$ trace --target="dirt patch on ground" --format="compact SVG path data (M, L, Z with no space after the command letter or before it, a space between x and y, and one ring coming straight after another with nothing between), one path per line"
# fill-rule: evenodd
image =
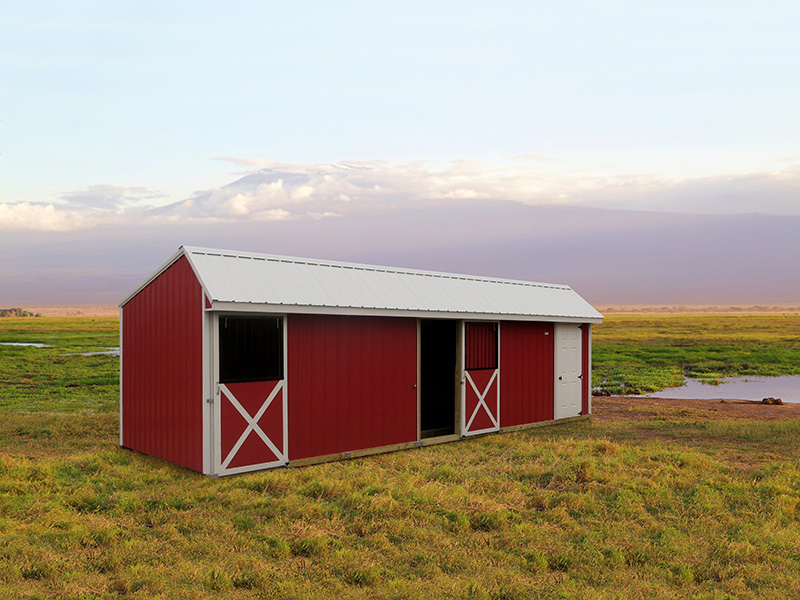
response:
M761 420L800 419L800 403L777 405L768 405L753 401L739 400L673 399L642 397L615 397L597 397L592 399L592 409L593 419L600 422L607 421L642 421L660 417L694 417L698 419L736 420L741 419Z

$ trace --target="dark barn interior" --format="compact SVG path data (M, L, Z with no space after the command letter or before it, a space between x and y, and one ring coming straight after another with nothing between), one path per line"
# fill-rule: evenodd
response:
M420 402L421 438L427 438L455 433L455 427L457 396L456 390L457 376L456 368L457 322L453 320L435 320L421 319L420 324L420 385Z

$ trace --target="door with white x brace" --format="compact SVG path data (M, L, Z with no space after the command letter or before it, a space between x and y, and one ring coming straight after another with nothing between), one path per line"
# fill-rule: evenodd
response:
M218 371L215 407L215 471L219 476L286 465L288 461L286 388L283 366L284 349L283 318L220 317L218 323Z
M461 436L468 436L498 431L500 427L498 327L497 322L464 322L464 345L464 377L462 381Z

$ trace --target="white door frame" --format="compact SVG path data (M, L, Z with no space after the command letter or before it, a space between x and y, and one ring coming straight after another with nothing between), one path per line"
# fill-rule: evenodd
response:
M281 318L283 322L283 379L275 388L282 392L283 438L283 448L276 448L279 452L276 460L268 462L231 468L223 467L223 462L226 457L221 457L222 439L221 425L222 391L224 384L219 383L219 318L225 316L238 316L242 315L253 316L252 313L216 313L212 315L210 326L212 366L211 370L212 378L212 413L210 439L211 443L210 452L211 474L219 476L246 472L288 465L288 400L287 331L288 325L286 315L269 313L263 316ZM251 434L264 435L260 430L249 433ZM263 411L270 399L264 399L268 401L262 407ZM233 395L228 391L225 395Z

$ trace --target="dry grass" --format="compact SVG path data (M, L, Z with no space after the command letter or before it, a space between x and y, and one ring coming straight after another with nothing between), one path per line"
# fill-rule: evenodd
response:
M343 462L213 480L115 446L115 416L24 414L0 424L0 583L13 598L200 598L220 596L235 598L479 598L792 597L800 594L800 519L797 420L782 424L720 421L710 425L676 419L636 422L666 436L639 438L624 424L579 423ZM731 445L766 442L770 460L743 466L728 451ZM786 443L784 455L773 453L776 438Z
M638 418L582 422L292 470L278 470L214 480L118 447L112 383L99 385L95 405L64 402L74 388L52 389L61 379L42 378L37 385L39 401L31 412L10 401L0 408L0 598L244 598L477 598L491 600L533 598L800 598L800 420L791 419L763 422L747 419L706 419L695 410L632 407ZM58 333L19 331L13 335L52 335L57 346L104 344L111 332L91 329L91 320L60 323ZM38 348L12 355L34 373L48 373ZM51 400L59 411L46 409Z

